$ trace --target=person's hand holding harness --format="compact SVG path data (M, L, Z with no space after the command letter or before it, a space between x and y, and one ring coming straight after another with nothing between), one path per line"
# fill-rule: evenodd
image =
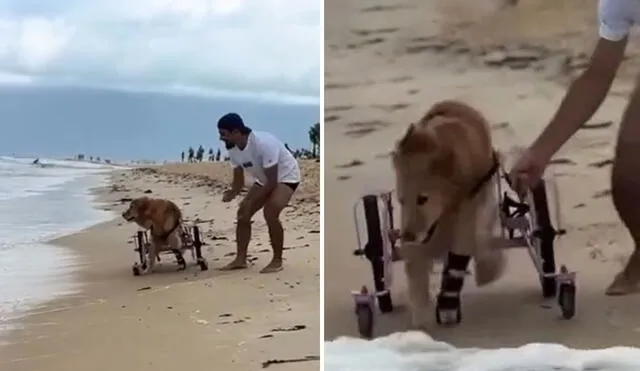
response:
M549 158L538 153L531 149L527 149L519 158L508 175L508 179L507 180L512 189L516 192L521 199L524 198L529 190L534 187L541 181L544 171L550 160Z

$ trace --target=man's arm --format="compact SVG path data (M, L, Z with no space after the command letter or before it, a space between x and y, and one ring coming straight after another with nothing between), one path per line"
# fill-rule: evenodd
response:
M549 160L573 134L593 116L604 100L612 84L618 69L624 57L624 53L627 43L627 37L614 41L601 37L598 42L589 62L587 69L572 83L561 104L550 123L534 143L532 147L534 152Z
M235 194L239 194L244 186L244 171L242 167L240 166L234 166L233 171L233 177L231 187L231 192Z

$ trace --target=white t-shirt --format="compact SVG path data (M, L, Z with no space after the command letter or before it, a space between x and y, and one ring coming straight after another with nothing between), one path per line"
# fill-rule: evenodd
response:
M640 24L640 0L599 0L598 8L599 28L599 35L603 38L612 41L619 41L628 36L632 27L636 24Z
M257 131L253 131L249 134L247 145L242 150L237 147L232 148L228 152L230 161L234 167L241 167L248 173L254 177L259 184L266 184L266 175L264 169L277 165L278 167L278 183L295 183L300 182L301 177L298 162L279 139L270 133Z

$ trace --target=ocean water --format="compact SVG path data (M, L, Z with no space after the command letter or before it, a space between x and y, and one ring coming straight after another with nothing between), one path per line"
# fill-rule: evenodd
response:
M242 98L207 98L166 94L138 93L97 89L62 87L27 87L4 86L0 83L0 117L14 125L4 125L0 134L0 155L41 156L65 158L80 154L119 161L134 160L179 160L182 151L187 151L190 146L224 150L215 124L220 116L229 112L238 112L252 129L270 131L293 148L310 148L308 129L319 120L320 105L287 104Z
M406 332L394 334L369 341L345 337L325 343L324 362L324 371L483 371L640 371L640 349L627 347L614 347L605 349L585 350L572 349L560 344L548 344L534 343L515 348L484 349L470 348L457 348L445 343L436 341L421 332Z
M58 295L72 293L78 289L73 277L77 259L70 250L45 243L51 239L75 232L111 218L111 213L93 208L94 201L88 189L104 184L106 176L113 166L69 161L61 161L41 159L42 166L32 165L33 158L0 157L0 334L7 330L24 311Z

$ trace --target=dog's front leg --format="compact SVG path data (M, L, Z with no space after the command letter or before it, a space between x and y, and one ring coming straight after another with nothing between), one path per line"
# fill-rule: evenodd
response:
M405 272L408 284L408 291L411 313L411 321L412 327L424 330L428 329L432 315L430 295L430 275L432 268L433 261L429 256L425 245L417 244L405 244L402 248L403 257L405 266Z
M495 187L489 187L492 188L484 192L491 192L480 199L477 211L475 223L476 227L475 236L469 236L469 238L474 240L475 245L472 254L474 259L475 271L475 281L478 286L483 286L493 283L501 277L506 269L507 260L505 252L501 243L496 243L501 240L496 238L499 234L496 229L499 225L499 217L496 211L498 207L492 191Z
M144 267L143 274L152 273L154 270L156 264L156 260L158 256L158 246L156 242L153 238L152 239L148 245L148 249L146 257L146 267Z

